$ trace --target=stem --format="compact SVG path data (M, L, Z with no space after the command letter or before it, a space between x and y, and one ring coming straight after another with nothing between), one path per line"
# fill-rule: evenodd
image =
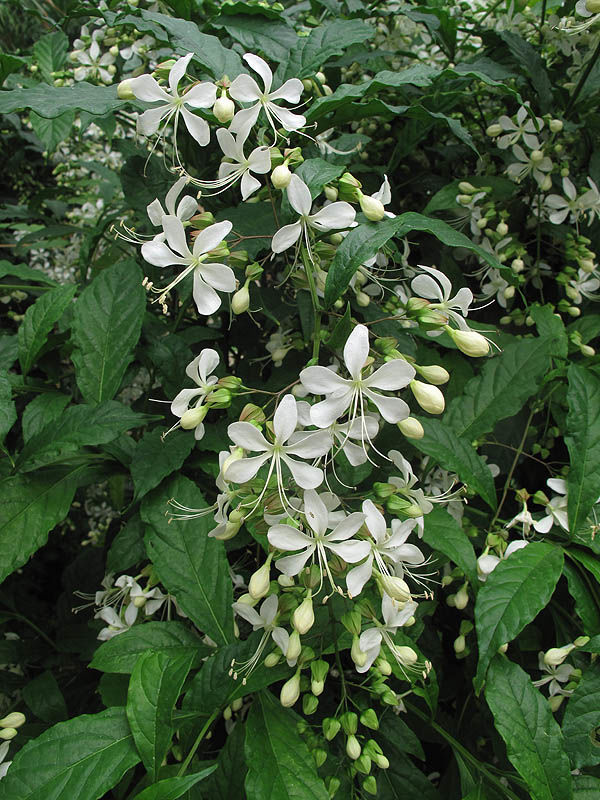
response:
M547 0L542 0L542 6L541 10L539 26L538 30L539 36L539 43L541 47L543 40L543 31L542 31L545 20Z
M191 761L208 730L220 712L220 709L216 709L210 716L198 735L186 758L182 763L177 774L177 777L182 776L186 771Z
M59 650L58 649L57 645L51 640L49 636L34 623L26 617L18 613L9 611L7 612L2 612L5 614L23 622L28 625L42 638L55 650Z
M332 611L331 606L328 606L329 613L332 631L332 636L335 649L336 666L340 675L342 695L341 703L347 710L347 690L343 667L341 661L340 655L337 643L337 638L335 629L336 625L335 618Z
M567 117L572 109L576 100L589 76L598 59L600 56L600 41L599 41L593 54L587 65L585 70L581 76L565 110L565 117Z
M490 525L489 530L492 530L500 514L503 505L506 499L512 478L519 459L522 454L530 425L537 409L534 405L529 414L525 428L510 469L505 482L500 502Z
M307 277L313 308L315 319L313 333L313 343L312 360L314 364L318 364L319 353L321 340L320 338L321 326L321 309L318 297L312 269L313 265L305 249L302 247L301 255L305 273Z

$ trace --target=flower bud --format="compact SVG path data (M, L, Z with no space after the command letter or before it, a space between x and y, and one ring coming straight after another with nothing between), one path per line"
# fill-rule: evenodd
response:
M405 646L396 646L395 651L395 655L402 665L408 667L413 666L417 663L418 659L418 655L411 647Z
M518 274L518 273L522 272L525 266L524 261L520 258L516 258L511 262L511 267L514 272Z
M309 715L313 714L317 709L319 701L317 697L313 694L305 694L303 697L303 701L302 705L304 714Z
M490 125L486 130L486 135L493 138L501 135L503 128L497 123Z
M289 185L292 174L287 165L285 163L275 167L271 174L271 182L276 189L285 189Z
M564 695L555 695L548 698L548 702L553 713L555 713L560 707L565 698Z
M595 264L593 259L588 258L586 259L578 259L578 265L584 272L589 273L593 272L595 269Z
M398 705L399 699L395 692L389 689L381 695L381 701L385 704L393 707Z
M210 212L205 211L195 215L189 220L194 230L203 230L211 225L215 224L215 220L214 215Z
M324 192L327 199L331 202L337 201L338 196L338 191L336 187L331 185L326 185L324 188Z
M320 768L325 762L327 758L328 754L326 750L322 748L317 748L312 751L312 755L315 762L317 768Z
M585 635L576 638L573 643L576 647L583 647L589 643L590 639L590 637Z
M486 338L480 334L472 330L466 331L453 329L446 325L445 330L459 350L470 357L482 357L488 355L490 350L490 345Z
M184 412L180 419L180 426L185 430L191 430L197 427L204 419L208 411L208 407L205 405L201 405L194 408L189 409Z
M290 636L287 650L285 654L287 660L291 662L297 661L302 649L302 647L299 633L294 630Z
M385 215L385 210L382 202L375 198L367 195L361 194L359 200L360 208L368 220L377 222L383 219Z
M549 123L549 127L552 133L558 133L562 131L564 126L563 127L563 122L559 119L552 119ZM600 3L598 3L599 9L600 7Z
M543 191L549 191L552 187L552 179L551 177L548 173L543 179L541 183L540 184L540 189Z
M535 149L531 151L530 158L531 162L534 164L540 163L543 160L544 156L543 150Z
M498 649L498 653L500 653L504 654L507 652L508 648L508 643L503 643Z
M445 384L449 381L450 375L446 369L438 365L431 365L427 366L415 366L415 368L419 374L423 377L430 383L436 386Z
M421 407L430 414L440 414L444 411L445 405L444 397L441 391L436 387L416 380L412 380L409 385L414 396Z
M585 7L588 12L592 14L600 13L600 0L586 0Z
M369 775L362 783L362 787L364 791L373 796L376 796L378 792L377 782L375 777L373 775Z
M343 731L348 735L356 734L358 726L358 717L355 712L347 711L339 717L340 721Z
M362 712L360 717L360 721L362 725L372 730L378 730L379 726L379 722L377 716L375 712L371 707Z
M381 769L388 769L390 765L388 758L382 753L377 753L371 756L371 757L375 764Z
M397 426L402 433L408 438L419 439L423 438L424 434L424 429L421 423L416 419L412 417L407 417L407 418L397 423Z
M300 694L300 670L296 670L298 671L282 686L280 694L280 702L283 707L292 707L297 701Z
M315 621L311 592L310 590L307 595L300 605L297 607L292 616L292 625L299 634L304 635L311 629Z
M263 663L266 668L272 668L276 666L281 660L279 655L276 651L272 653L268 654L265 658Z
M363 774L368 775L371 769L371 759L366 753L362 752L358 759L356 759L354 766L357 771Z
M26 720L26 718L24 714L20 712L12 712L0 720L0 728L18 728L24 724Z
M7 741L13 739L17 734L17 730L12 727L8 727L0 729L0 739Z
M384 657L380 656L375 663L376 668L380 671L382 675L386 676L390 676L392 673L392 669L389 663Z
M330 665L325 661L321 659L314 661L310 664L311 672L311 691L316 697L323 693L325 679Z
M573 643L559 648L550 648L544 655L543 661L546 665L555 667L562 664L571 651L576 647Z
M226 94L225 90L223 90L220 97L215 102L212 109L214 115L220 123L226 123L233 119L235 112L235 104Z
M356 298L357 305L363 308L368 307L372 299L366 293L362 291L358 291L355 296Z
M265 562L251 577L248 586L248 591L251 597L255 600L259 600L267 595L270 587L270 566L272 558L272 554L270 554Z
M134 100L135 96L131 88L130 80L123 80L118 84L117 91L117 95L119 99L124 100Z
M358 636L354 636L352 641L351 652L351 657L354 663L358 667L362 667L366 664L367 658L367 653L361 650Z
M352 611L344 613L341 618L341 622L349 633L353 636L358 637L361 631L361 615L358 610L352 610Z
M387 594L401 605L403 605L411 599L411 595L410 590L406 582L402 579L394 576L390 576L379 573L376 573L376 576L379 581L381 586L385 592Z
M341 728L341 724L338 719L327 717L322 722L323 735L327 741L331 741L337 734Z
M361 754L361 748L360 744L358 740L355 735L351 735L347 737L346 748L346 753L350 759L355 760L359 758Z
M509 229L507 224L503 221L498 224L496 228L496 232L501 236L506 236L506 233L507 235Z
M467 587L466 583L459 590L455 595L455 607L462 611L467 605L469 598Z
M250 299L249 290L246 284L233 295L231 302L231 308L233 313L237 315L245 312L249 309Z
M465 636L459 635L454 642L454 650L457 655L463 653L466 647L466 643Z
M351 173L345 172L338 181L339 196L340 200L351 202L358 202L360 199L360 189L362 185Z

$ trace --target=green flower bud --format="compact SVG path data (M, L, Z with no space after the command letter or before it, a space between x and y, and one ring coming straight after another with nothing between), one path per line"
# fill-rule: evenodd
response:
M119 99L124 100L134 100L135 96L131 88L130 81L128 80L123 80L118 84L117 91L117 95Z
M323 721L322 726L324 736L327 741L333 740L339 731L341 727L339 720L331 717L326 717Z
M328 755L327 751L321 748L317 748L312 751L312 755L316 765L318 769L324 764L326 760Z
M380 656L375 663L376 668L385 676L390 676L392 673L392 669L389 663L384 657Z
M431 414L441 414L445 408L445 401L442 393L437 387L413 379L409 385L412 392L419 405L426 411Z
M458 184L458 188L461 193L468 194L473 194L477 193L478 189L468 182L466 181L462 181Z
M371 707L362 712L360 717L360 721L362 725L372 730L378 730L379 726L379 722L377 716L375 712Z
M355 761L354 765L357 771L363 774L368 775L371 769L371 758L363 752Z
M363 790L372 796L376 796L378 792L377 782L375 777L372 775L370 775L363 781L362 786Z
M436 386L445 384L449 381L450 375L446 369L438 365L422 366L414 365L417 372L430 383Z
M562 131L564 126L562 121L559 119L552 119L549 123L549 127L552 133L558 133ZM596 3L598 4L600 10L600 2Z
M298 700L300 693L300 670L296 670L298 671L282 686L280 694L280 702L283 707L292 707Z
M402 605L411 600L410 589L405 581L399 577L384 575L380 573L376 573L376 578L385 592L393 599Z
M361 630L361 615L358 610L354 610L345 613L341 618L341 622L349 633L354 636L359 637Z
M246 284L235 293L231 299L231 308L233 313L237 315L244 313L248 310L250 303L250 298L248 286Z
M455 595L455 607L462 611L467 605L469 598L467 587L466 583L459 590Z
M454 650L457 655L463 653L466 647L466 641L464 635L459 635L454 642Z
M355 735L351 735L347 737L346 746L346 753L350 759L355 760L359 758L361 754L361 748L360 744L358 740Z
M362 667L366 662L368 657L366 653L360 649L359 636L354 636L352 641L351 652L351 657L354 663L358 667Z
M240 421L264 423L266 418L263 409L251 403L245 405L239 417Z
M203 230L208 227L215 224L215 220L214 215L210 212L204 212L197 214L190 219L190 223L195 230Z
M501 135L503 128L497 123L488 126L486 130L486 135L490 137L494 138Z
M313 694L305 694L303 697L303 712L306 716L313 714L317 710L318 704L318 698Z
M0 720L0 728L18 728L26 722L26 718L24 714L20 712L12 712Z
M208 407L206 405L202 405L186 410L180 418L180 426L185 430L191 430L196 428L204 419L208 411Z
M0 729L0 739L7 741L13 739L17 734L17 729L10 727Z
M382 202L375 198L367 195L361 194L359 199L359 203L362 211L368 220L377 222L383 219L385 215L385 210Z
M277 652L273 652L266 656L263 663L266 668L272 668L278 664L281 660L280 656Z
M562 664L571 651L576 647L573 643L559 648L550 648L544 655L544 663L549 666L555 667Z
M315 621L311 592L310 589L305 598L292 615L292 625L299 634L304 635L311 629Z
M330 776L327 786L327 790L330 798L334 797L339 789L341 784L341 780L335 776Z
M335 202L338 198L338 191L336 187L331 185L326 185L324 188L324 192L327 199L331 202Z
M214 115L220 123L226 123L233 119L235 112L235 104L226 94L226 90L223 89L219 98L215 102L212 109Z
M251 597L255 600L260 600L268 594L270 586L270 566L273 555L271 553L267 558L266 562L251 576L248 586L248 590Z
M412 417L408 417L396 424L405 437L415 439L421 439L424 435L424 429L421 423L416 419Z
M271 174L271 182L276 189L285 189L289 185L292 174L287 165L285 164L281 164L274 169Z
M446 326L445 330L459 350L470 357L482 357L488 355L490 350L490 345L486 338L480 334L471 330L467 331L455 329Z
M341 715L339 719L343 730L347 735L351 735L356 734L358 726L358 715L354 712L348 711Z

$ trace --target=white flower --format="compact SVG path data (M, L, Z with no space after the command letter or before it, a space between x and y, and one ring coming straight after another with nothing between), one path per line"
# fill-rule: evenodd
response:
M551 697L557 695L564 695L568 696L572 694L571 690L564 689L559 685L562 683L568 683L574 670L573 665L562 663L559 665L550 665L546 663L544 658L545 654L542 650L539 654L538 661L540 671L548 673L549 674L534 682L533 685L538 688L549 683L549 694Z
M177 205L177 201L182 190L188 183L188 178L185 175L177 180L165 196L165 202L166 212L158 198L148 205L146 210L151 223L156 227L162 226L163 218L168 215L175 216L180 219L182 223L188 221L196 212L198 208L198 203L196 199L188 195L184 196ZM157 241L164 241L166 237L164 231L153 238Z
M5 760L7 756L10 743L9 741L5 741L0 747L0 780L6 775L8 769L13 761L7 761Z
M74 80L81 81L89 77L94 78L98 78L107 84L113 83L113 75L105 68L114 64L115 58L110 52L100 55L100 49L95 32L88 51L83 50L75 52L77 60L82 66L75 68L74 73Z
M381 202L384 207L391 202L391 190L387 175L384 175L384 180L380 187L371 197ZM384 211L384 215L389 218L395 218L396 215L388 211Z
M518 514L504 526L507 530L517 525L522 525L522 533L523 537L527 537L529 535L532 525L534 525L534 521L532 516L527 507L526 502L523 502L523 507L520 513Z
M359 512L352 513L337 524L331 532L327 533L330 521L328 508L314 490L309 490L304 493L304 514L309 531L305 532L284 524L277 524L270 528L267 535L271 546L282 551L301 551L294 555L283 557L276 561L275 567L288 576L296 576L315 552L322 576L327 574L334 591L336 587L328 565L327 550L331 551L348 563L356 563L369 554L370 546L368 542L352 538L364 523L365 515Z
M351 205L342 201L331 203L316 213L311 215L312 200L309 188L297 175L293 174L286 191L289 202L292 207L301 216L297 222L282 227L274 235L272 241L272 250L276 253L282 252L299 240L302 234L310 253L309 229L316 229L319 233L335 229L344 229L350 227L355 219L355 211Z
M384 624L374 620L376 626L366 630L360 635L359 642L360 649L368 655L364 665L355 667L359 673L367 672L378 656L383 642L385 643L401 668L412 666L416 663L416 654L409 648L396 646L391 635L395 634L398 628L403 626L415 613L417 605L414 601L409 601L400 608L399 604L385 593L382 600L382 613Z
M232 223L228 221L217 223L202 230L196 237L191 252L187 243L184 227L180 219L172 215L164 215L162 222L168 244L154 240L146 243L142 246L142 254L146 261L158 267L164 267L172 265L181 265L185 269L164 289L152 289L160 294L158 302L163 305L168 293L189 274L193 272L193 296L199 313L208 316L217 311L222 303L217 291L233 292L236 287L235 275L230 267L219 263L205 263L210 251L216 248L232 229Z
M365 500L362 505L362 510L365 517L365 524L372 538L369 542L371 550L366 560L348 573L346 577L347 588L350 596L355 597L359 595L372 574L374 560L380 573L389 576L393 574L401 578L404 573L402 563L417 565L423 564L425 559L420 549L414 545L406 544L406 540L415 526L415 520L408 520L402 523L397 519L393 519L391 534L388 530L385 519L371 500ZM393 566L391 572L389 567L390 562Z
M175 136L179 115L181 115L190 134L202 146L208 145L210 138L210 128L205 120L195 115L186 108L209 108L214 104L216 97L216 87L210 82L197 83L181 96L178 92L179 85L194 54L190 53L176 61L170 70L168 80L169 92L165 91L151 75L144 75L134 78L128 79L127 83L136 98L146 102L159 102L160 106L145 111L137 120L137 131L143 135L150 136L156 132L163 121L165 125L174 117L175 121Z
M366 439L369 439L365 419L365 400L370 400L387 422L395 423L409 416L409 406L400 398L381 395L373 389L396 391L404 387L414 378L415 370L405 361L398 359L386 363L367 377L363 377L363 371L369 356L369 340L368 329L363 325L357 325L349 336L344 347L344 362L351 377L347 380L323 366L312 366L305 369L300 373L300 380L304 387L313 394L325 395L326 399L311 407L311 420L317 427L327 428L349 409L352 424L357 417L361 420Z
M203 402L213 389L218 380L217 376L211 374L220 362L219 354L211 348L205 348L195 359L186 366L186 375L192 379L198 388L190 389L182 389L176 396L171 404L171 411L175 416L183 418L185 413L189 410L191 401L195 398L200 398L194 405L194 409L200 408ZM195 439L200 440L204 435L205 429L201 418L193 428L195 432Z
M505 560L514 552L527 546L528 542L521 540L515 540L508 545L501 557L489 553L480 556L477 560L477 568L479 580L485 582L489 574L494 570L501 560Z
M537 127L531 118L525 105L521 106L516 114L517 124L514 123L507 115L500 116L499 123L503 130L508 132L497 139L497 146L502 149L506 149L510 146L516 144L522 137L525 144L531 149L535 149L539 148L539 142L536 133L543 128L544 122L541 118L535 117L537 123Z
M248 132L257 120L262 107L272 128L276 130L275 119L286 131L294 131L303 127L306 123L306 117L296 114L276 104L274 100L284 100L290 103L298 103L303 90L302 82L296 78L289 79L278 90L271 92L273 77L272 71L263 59L247 52L243 57L250 67L260 75L264 85L264 89L260 89L255 80L247 74L243 74L236 77L230 86L229 93L232 98L240 102L253 103L251 107L243 109L237 112L230 126L231 133Z
M499 304L502 308L506 308L507 304L507 299L505 293L510 284L503 278L498 269L490 268L486 271L482 281L481 289L485 299L489 299L495 295Z
M249 197L261 186L260 182L249 173L266 174L271 168L270 148L262 146L256 147L247 158L244 154L244 147L249 131L245 130L241 131L236 139L228 129L220 128L216 134L220 147L228 161L223 161L219 168L219 176L217 180L205 181L193 179L194 184L204 189L211 190L212 195L220 193L233 185L241 178L241 187L242 199L245 200Z
M549 195L545 198L544 205L551 209L548 217L550 222L554 224L561 224L569 216L571 222L576 221L582 209L581 205L577 202L577 191L573 183L568 177L564 177L562 182L564 194L566 195L566 199L559 195L553 194Z
M118 614L113 608L108 606L102 608L94 615L94 619L102 619L108 626L98 633L97 640L106 641L128 630L134 623L137 617L138 608L131 602L127 607L124 615Z
M600 219L600 192L594 181L589 176L587 180L591 188L582 195L580 199L580 206L583 211L587 213L590 224L594 221L594 217Z
M314 489L322 483L324 477L321 469L291 458L292 454L301 458L316 458L325 454L331 447L331 437L327 431L317 431L293 444L286 444L296 429L298 417L296 401L293 395L289 394L284 396L276 410L273 421L274 442L270 443L255 426L247 422L235 422L228 427L228 434L234 444L247 450L262 453L260 455L235 461L227 468L225 476L227 480L242 484L252 479L257 473L262 465L270 461L268 475L265 481L265 490L271 475L275 472L280 493L284 501L282 474L282 463L287 466L296 484L304 489Z
M539 150L533 150L531 154L526 154L522 147L517 144L512 147L512 152L517 161L508 166L506 172L511 179L519 184L527 175L531 174L541 188L550 188L544 186L545 182L550 180L548 173L552 171L553 166L552 161Z
M411 289L417 296L437 302L431 302L430 307L441 312L447 319L451 318L461 330L469 330L464 318L468 315L469 307L473 300L473 294L467 287L461 287L454 297L451 297L452 286L450 281L443 272L431 267L419 265L419 268L429 274L418 274L411 282Z
M365 434L369 442L377 435L379 429L378 416L374 414L366 414L363 422L363 418L343 423L333 422L327 429L331 435L334 442L338 441L339 447L343 451L351 466L359 466L368 460L365 442ZM298 409L299 421L303 426L309 426L313 424L311 417L311 406L308 402L300 401L297 405ZM310 431L294 433L294 440L310 435ZM355 444L352 439L361 441L362 446ZM333 458L340 451L336 450L333 454Z
M600 295L595 294L600 287L600 280L593 276L598 273L591 274L585 270L579 269L577 277L569 280L567 292L568 297L578 304L582 302L582 297L592 300L596 300L600 299Z
M567 509L568 503L568 494L566 480L555 478L549 478L547 482L548 487L557 493L545 507L547 515L538 521L533 522L534 529L540 533L548 533L555 523L568 532L569 530Z
M240 674L244 674L243 685L259 661L270 637L285 656L289 643L289 633L282 627L276 625L278 609L278 599L276 595L269 595L262 603L259 611L247 604L239 602L232 603L233 611L252 625L254 631L263 629L263 634L256 650L250 659L242 663L232 662L230 673L236 680ZM289 666L294 666L297 659L293 659L293 663L288 662Z

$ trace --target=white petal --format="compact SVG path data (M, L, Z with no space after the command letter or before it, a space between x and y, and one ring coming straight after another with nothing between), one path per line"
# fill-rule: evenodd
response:
M393 397L386 397L371 391L370 389L365 389L363 394L371 400L385 420L390 423L394 424L406 418L410 415L410 409L406 402L399 398Z
M272 447L267 441L261 432L255 426L248 422L234 422L228 426L227 432L230 439L237 445L249 451L256 451L260 452L267 451L271 451Z
M163 267L176 264L188 264L186 259L173 253L165 243L152 240L143 244L141 250L143 258L149 263L159 267Z
M256 82L250 75L243 73L235 78L230 86L229 93L232 98L240 102L254 102L260 100L262 93Z
M296 555L287 556L276 561L275 564L276 568L283 573L291 577L297 575L305 565L314 550L314 545L301 553Z
M235 613L240 616L255 627L257 629L265 626L257 610L245 603L236 602L231 605Z
M225 221L211 225L199 233L195 240L193 251L194 256L199 256L216 248L226 237L230 232L233 226L230 221Z
M261 103L256 103L255 105L249 108L238 111L235 115L228 129L233 133L239 134L241 136L247 136L250 130L257 120L261 109Z
M241 187L242 200L245 200L261 187L261 182L249 174L251 173L248 170L244 172L241 181Z
M555 478L549 478L547 482L548 487L558 494L567 495L567 487L565 479Z
M327 547L333 552L345 561L349 563L356 563L362 560L369 554L371 547L369 543L365 541L351 540L338 543L327 543Z
M382 544L385 539L387 526L384 517L371 500L367 499L362 503L362 510L366 517L366 524L369 531L378 544Z
M183 176L178 179L168 191L165 197L165 204L168 214L175 214L175 206L178 197L182 190L187 184L187 176Z
M198 208L198 203L192 196L184 196L177 207L176 214L182 221L186 221L192 217L196 212Z
M295 460L284 454L283 454L280 459L286 464L290 471L295 482L303 489L312 489L316 488L323 482L324 476L322 470L307 464Z
M161 225L162 218L165 213L159 200L156 199L146 207L146 210L151 223L155 226Z
M233 462L228 468L225 476L227 480L235 483L242 484L252 479L258 472L260 468L270 457L269 452L261 455L250 458L246 458Z
M203 82L193 86L183 96L184 104L194 108L208 108L214 105L216 98L216 89L215 85L209 82Z
M368 357L369 351L369 340L368 329L363 325L357 325L349 336L344 347L344 361L348 370L355 381L361 377L361 371Z
M193 298L199 313L206 316L214 314L221 307L221 299L215 290L203 280L199 270L195 269L193 273Z
M136 126L138 133L145 136L152 136L158 129L162 120L172 112L172 106L167 105L149 109L139 116L138 115Z
M254 149L248 159L250 170L257 173L262 174L269 172L271 168L270 148L261 146Z
M185 73L190 61L194 54L189 52L186 56L179 58L170 70L168 79L169 87L173 95L178 95L178 90L177 92L179 82Z
M297 410L295 397L291 394L287 394L282 399L275 412L273 420L273 430L278 444L284 444L295 430L297 423Z
M353 389L347 389L337 393L329 395L326 399L316 404L311 407L311 419L314 425L321 428L327 428L331 425L347 410L351 403L353 395Z
M379 200L384 205L388 205L391 201L391 192L390 185L386 174L384 177L384 181L378 191L372 195L372 197Z
M314 532L320 535L324 535L327 529L328 517L328 512L326 506L314 490L309 490L304 493L304 512L308 523Z
M332 203L311 216L308 223L313 227L321 231L326 231L337 228L341 229L350 227L355 220L356 214L355 209L348 203L342 201Z
M136 98L145 102L156 102L171 103L172 99L170 95L160 87L156 80L151 75L143 75L128 80L128 85Z
M220 291L231 292L235 290L236 286L236 279L232 269L228 266L221 264L203 263L195 269L207 284Z
M289 634L284 628L280 627L276 627L272 632L272 638L283 654L284 656L287 651L289 644Z
M504 558L506 558L514 552L527 546L528 542L523 540L515 540L508 545L506 549L504 554Z
M341 521L326 537L328 542L343 541L353 536L362 526L365 521L365 514L360 512L354 512ZM370 542L364 542L367 546L367 551L365 555L370 551Z
M262 603L260 609L260 615L267 624L271 624L277 615L278 605L278 600L277 595L269 595Z
M349 382L332 371L332 370L322 366L311 366L302 370L299 377L302 384L306 389L313 394L330 394L348 386Z
M291 455L296 455L302 458L316 458L323 455L328 452L332 445L332 439L329 431L325 430L316 432L309 432L298 440L291 443L283 448L285 453Z
M200 388L193 389L183 389L178 393L172 402L170 408L172 413L176 416L180 417L188 410L191 400L199 395L204 394L204 390Z
M545 533L549 532L553 525L554 520L550 514L540 520L533 522L533 526L536 531L540 533Z
M273 252L278 253L282 252L288 248L296 242L300 236L302 231L302 224L299 222L284 226L278 230L272 238L271 247Z
M169 214L163 217L162 221L163 229L166 235L169 246L176 252L182 256L190 259L192 255L187 244L186 234L181 220L176 216Z
M200 146L206 146L210 140L210 128L207 122L203 119L195 115L183 107L181 110L181 114L184 120L187 130Z
M218 365L220 360L219 354L214 350L210 348L205 348L198 357L197 371L203 383L206 383L208 375L210 375Z
M216 135L219 145L225 156L234 160L234 161L238 161L238 149L235 138L228 129L222 128L217 130ZM238 167L235 165L230 165L236 168Z
M273 101L279 99L283 99L291 103L295 104L299 102L303 91L303 86L302 81L297 78L290 78L280 88L269 94L269 101Z
M315 544L313 539L297 529L285 524L279 524L271 527L268 532L267 537L270 544L278 550L287 551L294 551L310 547L314 548Z
M294 131L306 126L306 118L302 115L295 114L273 103L267 103L267 108L271 113L279 122L284 129L288 131Z
M370 376L363 381L364 385L371 388L392 391L405 387L414 377L416 373L413 367L407 362L400 359L396 359L385 363Z
M292 174L287 190L287 197L290 204L300 215L306 215L310 214L312 200L309 188L296 174Z
M440 303L444 299L441 288L437 282L427 275L418 275L412 280L411 285L412 291L417 295L424 298L440 301Z
M268 94L271 88L273 76L272 72L267 63L260 57L250 53L246 53L243 57L250 67L260 75L264 84L264 93Z
M342 449L351 466L359 466L367 461L367 454L363 447L353 443L348 438L343 445Z
M346 583L349 594L352 598L357 597L361 592L367 582L370 578L372 573L373 557L371 554L363 563L349 571L346 577Z

